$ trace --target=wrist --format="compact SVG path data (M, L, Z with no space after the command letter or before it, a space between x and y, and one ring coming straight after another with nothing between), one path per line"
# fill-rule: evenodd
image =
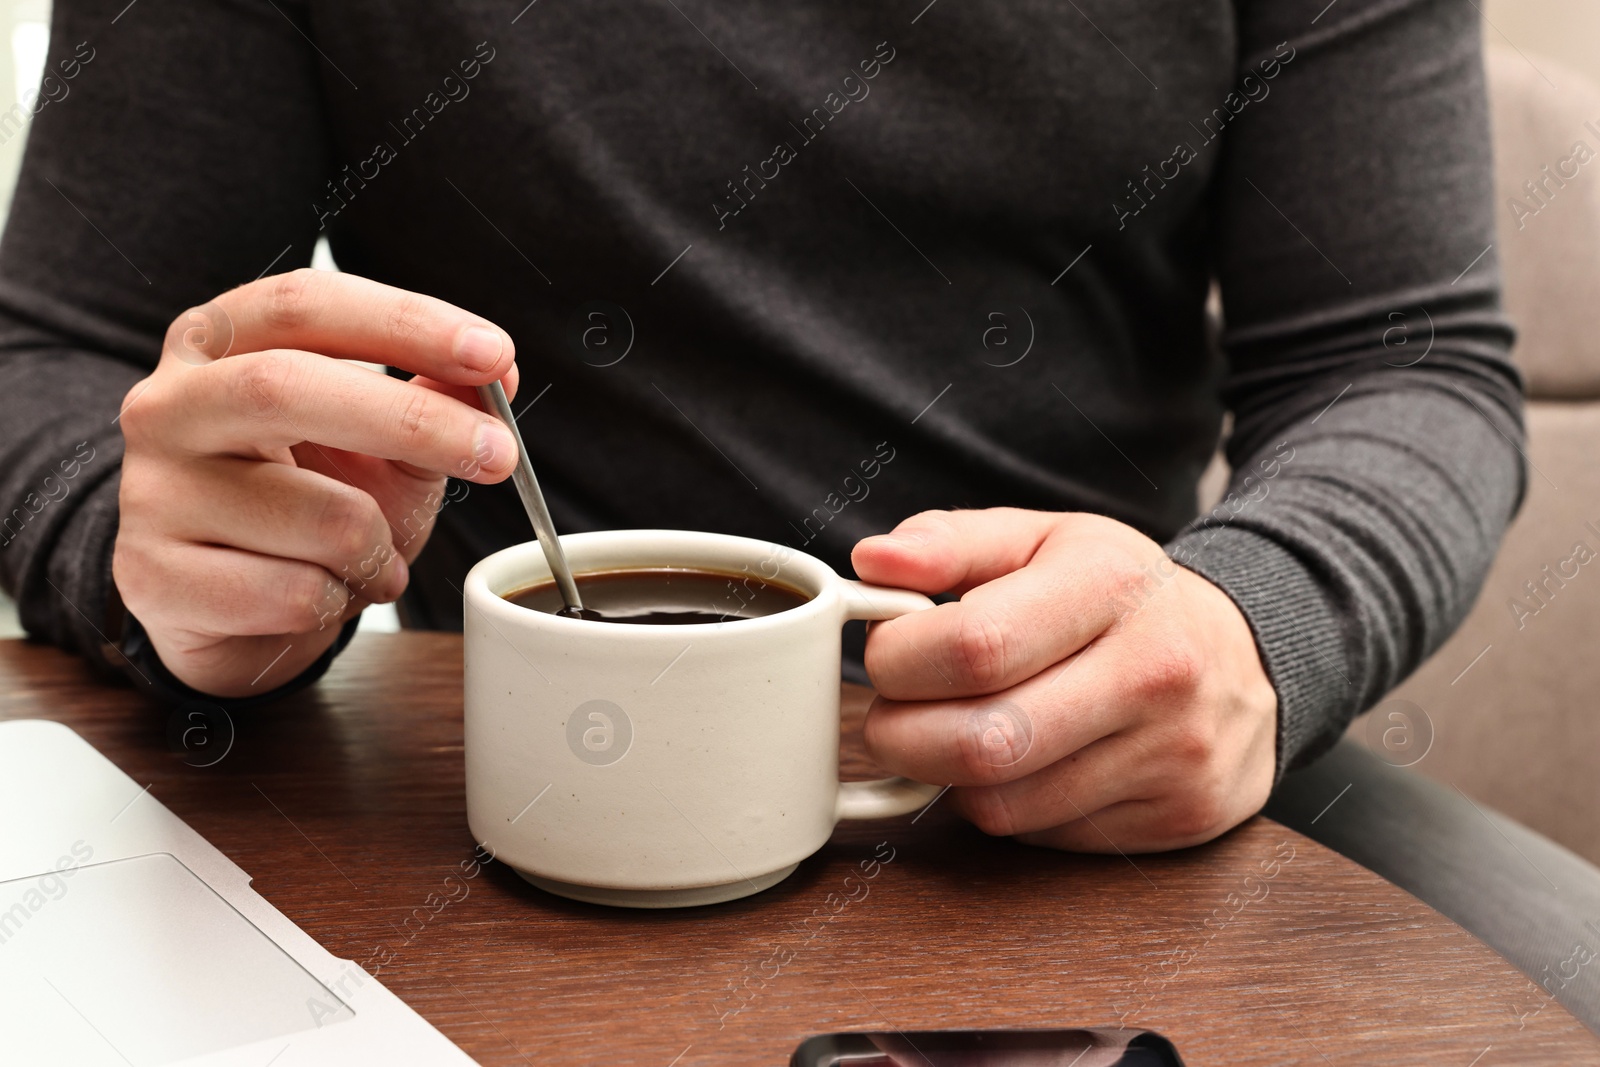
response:
M262 692L231 696L218 695L192 686L173 673L163 661L149 635L137 617L122 609L122 636L112 660L139 689L161 702L174 705L192 702L210 703L232 711L245 710L274 702L316 682L353 638L359 623L359 613L346 620L320 654L293 676Z

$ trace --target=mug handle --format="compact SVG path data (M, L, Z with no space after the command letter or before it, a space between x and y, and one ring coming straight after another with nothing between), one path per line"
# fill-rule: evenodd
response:
M904 815L931 804L947 788L918 782L900 776L876 780L840 783L835 819L870 819ZM922 594L906 590L841 579L841 592L848 620L886 621L911 612L935 607L934 602Z

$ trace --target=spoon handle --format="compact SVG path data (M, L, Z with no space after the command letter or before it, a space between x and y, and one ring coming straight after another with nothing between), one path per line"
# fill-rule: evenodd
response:
M580 596L531 464L526 448L503 386L498 380L488 385L478 387L479 396L487 411L500 419L509 428L517 447L517 465L513 473L514 482L567 608L582 609Z

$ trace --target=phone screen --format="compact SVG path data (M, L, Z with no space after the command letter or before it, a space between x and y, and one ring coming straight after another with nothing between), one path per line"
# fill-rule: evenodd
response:
M843 1033L815 1036L802 1043L791 1058L791 1067L1183 1067L1175 1046L1156 1032L1135 1029L1083 1028L1055 1030L959 1030L910 1032Z

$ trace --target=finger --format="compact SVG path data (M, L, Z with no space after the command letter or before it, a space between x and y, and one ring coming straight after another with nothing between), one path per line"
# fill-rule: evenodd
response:
M1046 559L1042 549L1031 565L971 590L959 600L873 626L866 642L864 663L874 687L885 696L896 700L933 699L990 694L1010 688L1080 650L1117 620L1117 599L1109 590L1121 581L1122 561L1084 556L1061 562Z
M1071 851L1122 855L1160 852L1189 847L1214 839L1233 824L1219 824L1196 830L1188 830L1189 821L1180 806L1165 798L1122 801L1051 829L1017 835L1015 839L1025 844Z
M1149 751L1150 741L1136 733L1117 733L1098 740L1064 758L1020 778L992 785L952 789L952 796L961 813L985 832L1000 837L1044 831L1083 819L1086 814L1124 801L1154 799L1170 785L1170 772Z
M1204 727L1198 732L1175 716L1163 716L1146 729L1113 736L1083 752L1082 770L1069 781L1050 781L1047 773L1036 774L1038 789L1022 780L999 787L998 793L1015 790L1001 806L991 795L972 798L975 811L987 808L982 817L996 819L996 828L1013 816L1020 831L1013 836L1027 843L1085 851L1156 851L1186 847L1214 839L1259 811L1271 791L1271 760L1262 763L1258 775L1240 774L1231 760L1215 761ZM1060 808L1060 825L1026 828L1044 817L1054 785L1066 804ZM1010 815L1001 816L1000 807L1009 807Z
M992 509L984 511L922 513L901 526L924 539L915 547L894 535L897 546L883 554L863 540L857 547L857 568L873 581L935 591L948 583L965 590L959 602L908 615L870 630L866 648L866 666L876 688L894 699L932 699L999 692L1076 651L1112 624L1128 606L1144 603L1164 587L1177 569L1154 542L1123 525L1098 516Z
M280 463L266 463L229 457L210 457L197 464L185 464L172 473L163 488L177 500L192 502L169 513L165 533L178 540L232 547L256 554L315 563L369 602L389 602L399 597L407 585L408 568L394 545L394 533L375 499L359 488L315 472Z
M878 584L896 586L930 594L952 591L959 593L1024 566L1064 516L1060 514L1011 508L922 512L901 522L891 533L864 538L852 551L852 564L862 580Z
M173 387L130 409L124 417L124 433L147 434L188 452L260 455L307 442L407 463L421 469L487 483L502 480L515 465L515 446L508 429L495 418L440 393L307 352L275 349L226 359L177 377Z
M439 382L420 376L415 376L409 379L412 384L429 389L456 400L469 407L492 414L486 406L476 387L457 386ZM503 383L506 389L508 401L515 401L520 377L514 363L512 370ZM433 474L405 464L400 465L418 477ZM533 405L531 401L519 409L514 406L513 413L519 418ZM453 476L466 477L458 472Z
M357 610L362 602L321 566L227 547L189 543L158 537L119 540L115 565L117 585L127 603L138 606L138 617L150 633L168 631L209 638L314 633L339 625L348 610Z
M485 384L508 374L514 357L514 344L506 332L485 319L436 298L392 287L347 273L302 269L248 283L178 317L167 333L166 347L192 363L270 349L296 348L342 359L363 360L402 368L444 382L465 385Z
M170 632L151 631L150 640L163 665L182 681L210 695L220 697L247 697L270 692L298 677L323 654L337 636L338 630L331 627L327 632L316 634L287 636L280 634L227 638L189 646Z
M417 375L409 379L412 384L431 389L458 400L469 406L484 410L476 386L462 386L439 382L421 375ZM515 401L520 383L520 372L515 363L502 381L507 394L508 400ZM537 390L528 405L516 407L514 411L520 417L537 397Z
M459 482L451 484L444 477L399 463L315 445L298 445L291 452L299 466L360 489L375 500L388 524L396 548L407 564L413 563L425 546L439 512L446 504L464 499L469 488Z
M419 374L397 379L424 388L430 389L457 400L471 407L484 410L478 392L478 386L466 386L440 382ZM509 400L515 400L520 383L520 370L514 362L502 380L502 384ZM382 370L372 372L382 374Z
M987 785L1016 780L1065 758L1134 722L1140 708L1123 694L1121 676L1127 672L1116 656L1094 647L1072 660L1044 672L998 697L899 702L877 697L870 708L863 733L871 757L891 772L925 782L963 786Z

